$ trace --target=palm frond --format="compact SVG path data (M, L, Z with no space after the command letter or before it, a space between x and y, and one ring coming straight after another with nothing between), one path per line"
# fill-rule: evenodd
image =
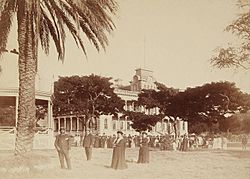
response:
M3 9L0 14L0 47L1 49L5 49L7 44L7 41L10 30L12 23L12 18L14 14L16 1L14 0L10 0L6 1L2 1L0 2L5 4L4 5ZM0 50L0 57L3 52L4 51Z
M58 59L63 59L63 52L61 46L60 39L58 37L57 31L52 22L43 10L41 12L42 17L40 18L43 18L45 22L43 22L47 24L47 26L44 26L46 32L50 32L49 33L53 39L54 43L58 53Z
M94 44L95 47L99 52L100 48L98 42L96 39L95 35L93 33L89 27L89 26L82 18L80 19L78 14L73 12L75 12L75 9L71 6L70 6L64 2L60 2L62 7L63 7L64 10L65 8L65 12L74 19L78 23L82 30L89 40L90 41Z

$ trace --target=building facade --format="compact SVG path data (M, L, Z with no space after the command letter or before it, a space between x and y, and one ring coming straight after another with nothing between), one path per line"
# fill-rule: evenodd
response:
M159 114L159 108L146 109L144 106L140 106L136 105L133 101L137 101L139 93L144 89L157 89L153 75L153 71L148 70L139 68L135 70L135 74L131 80L130 85L126 86L122 85L122 80L118 79L114 80L114 91L121 99L125 101L124 110L129 111L142 112L149 115L155 115ZM132 122L125 117L121 114L116 117L109 115L102 115L97 119L95 121L94 126L95 132L101 135L113 135L119 130L123 131L125 134L136 135L140 134L134 130L131 126ZM67 131L73 134L80 134L84 131L84 127L81 123L85 120L84 116L77 116L79 117L73 115L69 116L59 116L54 118L54 131L57 133L60 127L65 127ZM173 129L173 125L168 118L164 118L161 122L157 122L157 123L150 132L153 135L162 135L167 133L174 134ZM176 127L178 132L177 135L182 135L188 132L187 122L182 121L181 119L177 119L176 123Z
M4 54L2 59L0 61L1 70L0 75L0 150L10 150L14 149L14 146L16 134L16 130L18 111L18 62L17 64L18 55L15 53L8 53L10 52ZM35 92L37 112L38 111L43 115L37 116L37 131L34 138L34 149L43 149L54 148L53 144L54 138L53 127L52 109L51 96L53 92L53 79L41 78L41 74L37 73L36 79Z

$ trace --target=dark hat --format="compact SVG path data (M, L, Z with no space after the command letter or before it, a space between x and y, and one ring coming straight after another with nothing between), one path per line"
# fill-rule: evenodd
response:
M119 134L119 133L123 135L123 132L121 131L117 131L117 134Z
M141 133L147 135L147 133L145 132L143 132Z

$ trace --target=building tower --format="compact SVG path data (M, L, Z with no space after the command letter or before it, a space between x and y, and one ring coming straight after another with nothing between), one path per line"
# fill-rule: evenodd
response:
M156 89L156 85L155 83L156 81L154 77L153 76L153 71L145 69L139 68L135 70L136 72L136 73L133 77L132 81L130 85L131 87L131 91L136 91L140 92L143 89Z

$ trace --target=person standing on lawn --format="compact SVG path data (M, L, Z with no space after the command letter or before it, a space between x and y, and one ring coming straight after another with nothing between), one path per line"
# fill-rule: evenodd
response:
M127 167L127 165L125 159L126 140L123 137L123 132L119 131L117 133L117 137L115 141L114 140L113 151L112 159L111 168L116 169L126 169Z
M71 147L71 136L67 134L65 128L61 127L60 130L60 134L56 136L56 139L54 144L56 149L58 153L59 158L62 170L66 168L64 164L64 158L66 161L68 170L69 169L71 169L71 163L69 153L69 151Z
M91 160L92 156L92 149L94 142L94 137L89 129L86 131L86 133L83 140L83 146L85 149L86 156L88 161Z
M150 140L148 136L147 138L147 134L146 132L142 132L142 138L140 142L140 146L138 159L137 163L149 163L149 142Z
M245 135L243 135L242 140L242 150L246 150L247 145L248 141L247 136Z

